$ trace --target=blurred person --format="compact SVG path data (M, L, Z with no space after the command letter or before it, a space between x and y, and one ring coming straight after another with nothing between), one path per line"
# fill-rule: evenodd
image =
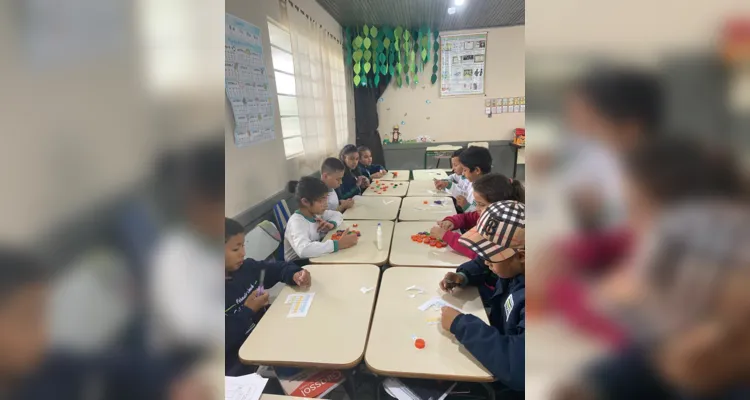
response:
M254 372L255 368L245 366L240 363L238 355L239 349L264 314L269 302L269 294L266 290L281 282L294 286L310 287L311 277L308 271L291 262L259 261L245 258L244 237L245 233L242 225L233 219L225 218L225 243L224 247L225 259L225 372L226 376L235 376L244 375Z
M498 276L492 296L483 300L491 305L489 326L475 316L461 313L453 308L445 307L441 308L441 325L444 330L451 333L494 377L496 390L503 392L504 398L523 398L525 383L525 205L516 201L502 201L490 205L482 215L477 225L462 236L461 243L475 251L478 257L459 266L455 272L448 272L438 286L444 291L451 291L461 287L482 285L490 272Z
M321 179L329 189L328 200L328 210L343 212L354 205L354 199L339 200L336 190L339 188L342 183L343 177L345 170L345 166L342 161L336 158L330 157L325 159L321 166Z
M577 261L585 263L562 269L549 288L549 303L554 305L554 309L564 315L580 329L614 345L622 344L627 338L620 325L600 309L600 302L611 304L627 303L638 296L638 289L632 278L640 249L649 247L654 223L662 212L683 202L700 199L722 199L739 201L746 196L747 190L746 180L736 162L729 153L716 149L694 140L674 137L663 137L635 147L626 160L624 186L630 220L619 241L602 241L587 249L585 243L580 248L560 250L569 254L578 251ZM586 265L606 262L614 264L607 273L601 274L595 269L589 274ZM570 273L577 270L580 274Z
M207 348L223 346L223 323L215 311L221 307L224 290L220 276L216 276L216 268L221 262L221 246L223 242L224 228L221 222L224 218L224 148L222 143L198 145L189 151L179 169L178 179L181 186L181 210L184 222L166 232L156 250L151 273L150 296L153 307L153 344L159 352L178 354L190 354L203 351Z
M747 246L750 241L750 209L742 202L704 201L683 205L668 212L659 220L651 244L638 267L639 300L633 303L628 326L636 335L630 346L593 364L574 381L560 387L555 396L557 400L574 399L728 399L750 399L750 290L750 253Z

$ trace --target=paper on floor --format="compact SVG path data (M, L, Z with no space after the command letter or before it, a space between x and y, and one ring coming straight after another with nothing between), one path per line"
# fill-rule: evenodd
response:
M268 379L264 378L257 374L251 374L249 375L234 377L225 377L225 400L258 400L262 394Z

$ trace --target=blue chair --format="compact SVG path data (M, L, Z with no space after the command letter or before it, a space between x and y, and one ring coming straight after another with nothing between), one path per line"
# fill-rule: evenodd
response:
M277 254L277 259L283 261L284 257L284 252L283 239L288 220L291 214L288 206L285 200L282 199L274 206L273 210L277 225L280 234L281 242Z

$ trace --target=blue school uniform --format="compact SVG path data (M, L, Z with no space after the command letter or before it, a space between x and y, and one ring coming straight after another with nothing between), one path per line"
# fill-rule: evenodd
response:
M344 174L342 178L342 184L335 190L339 200L344 200L349 199L362 193L361 188L357 184L357 177L363 175L358 168L351 170L346 168Z
M377 173L385 169L384 167L379 165L373 164L369 166L366 166L362 164L359 164L358 167L362 175L368 177L366 178L371 179L371 175L375 173Z
M510 279L498 278L495 287L489 298L484 298L488 292L481 293L486 303L490 305L490 326L475 316L467 314L458 315L449 329L457 339L493 376L498 383L512 391L523 391L525 384L525 279L523 274ZM482 287L487 277L491 272L479 257L460 266L456 271L466 277L467 285Z
M225 284L225 357L226 374L229 375L231 370L239 365L238 352L240 347L262 316L263 311L257 313L243 305L249 294L259 286L259 282L261 270L265 269L265 278L262 284L266 288L270 288L280 281L290 285L296 285L293 279L294 274L303 269L292 262L269 262L246 259L238 270L228 274Z

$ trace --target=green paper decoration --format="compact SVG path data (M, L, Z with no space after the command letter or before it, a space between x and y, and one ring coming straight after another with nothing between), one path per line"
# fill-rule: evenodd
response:
M389 49L391 43L390 38L387 37L383 40L383 44L386 49Z
M431 77L431 83L434 84L435 84L437 79L437 76L434 72L433 75Z
M365 74L369 73L371 69L371 64L368 62L367 61L364 65L364 68Z
M382 65L380 69L380 73L385 76L387 75L389 71L389 68L386 64Z
M410 84L410 81L409 76L407 73L405 76L405 81L407 86L411 85Z
M359 74L361 69L361 65L358 63L356 64L354 64L353 69L356 75L358 75Z
M378 29L374 26L373 25L370 29L370 35L373 37L377 37L378 33Z
M369 50L368 50L364 52L364 57L365 61L370 61L370 60L372 57L372 52Z
M363 52L360 50L358 50L354 52L352 56L354 61L357 62L359 62L362 58L363 56Z
M375 75L374 82L374 86L378 86L380 81L380 75L378 74L379 75ZM373 29L375 29L374 27Z
M426 61L427 57L427 52L426 48L423 48L421 52L422 60L424 62Z
M359 85L360 81L360 77L359 75L355 75L353 79L353 82L355 86Z
M360 49L362 45L363 41L363 39L361 36L357 36L353 41L353 48L356 49Z
M397 85L399 88L402 87L402 80L401 75L397 75L396 77L396 81Z
M384 53L380 53L378 57L378 59L382 65L383 62L384 64L386 60L386 57Z
M363 33L366 38L368 36L370 31L367 25L364 25L363 28Z
M366 49L369 49L371 45L372 42L370 38L368 37L366 38L365 38L363 42Z

